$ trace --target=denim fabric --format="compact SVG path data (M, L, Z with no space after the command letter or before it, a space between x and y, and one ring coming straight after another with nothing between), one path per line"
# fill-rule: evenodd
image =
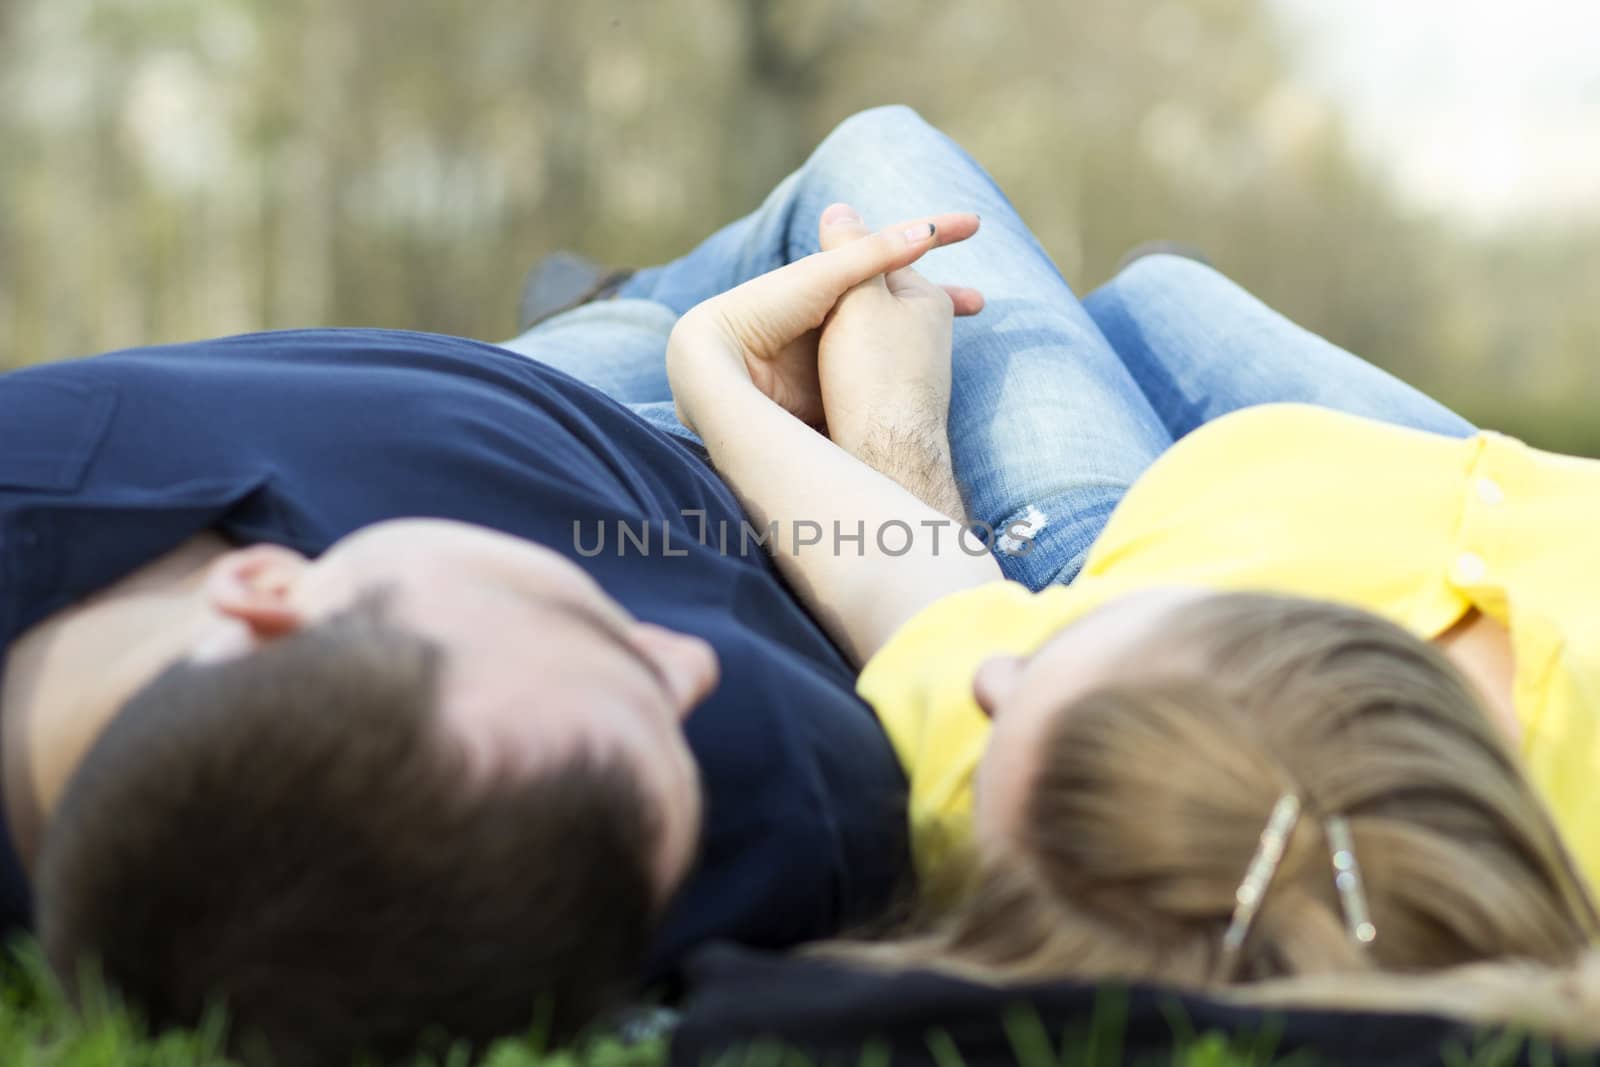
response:
M597 385L667 432L693 438L675 419L662 364L673 317L744 281L818 250L817 218L829 203L847 201L873 226L944 211L977 211L984 223L975 239L930 253L918 266L933 281L975 286L987 296L982 314L956 322L950 428L956 471L972 520L1025 532L1025 554L997 552L1006 575L1033 588L1072 580L1117 502L1152 461L1194 426L1240 407L1276 400L1303 400L1430 430L1465 435L1473 428L1426 396L1286 320L1211 269L1167 255L1140 260L1081 304L994 181L958 145L905 107L884 107L846 119L752 214L721 229L684 258L635 274L615 301L581 308L539 326L507 346Z
M1210 267L1179 257L1157 254L1136 261L1083 301L1087 310L1134 377L1168 432L1176 439L1229 412L1262 403L1301 402L1451 436L1470 436L1475 427L1436 401L1389 374L1289 321Z

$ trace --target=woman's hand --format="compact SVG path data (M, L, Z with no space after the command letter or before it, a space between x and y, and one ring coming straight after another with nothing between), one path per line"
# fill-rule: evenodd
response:
M734 401L740 386L752 385L795 417L815 427L823 426L825 413L817 350L819 330L845 294L886 274L907 268L930 249L967 238L977 229L976 215L946 214L896 224L874 234L853 232L850 239L762 276L700 304L680 319L668 344L667 365L681 422L696 430L705 405ZM950 289L947 303L959 310L976 311L982 302L971 290Z
M700 434L713 464L757 528L767 529L766 548L798 597L856 663L863 663L904 623L943 596L1002 578L992 553L958 548L956 531L928 534L962 517L946 460L944 495L957 501L945 508L894 477L857 459L797 420L817 426L825 413L817 363L818 330L838 331L830 356L880 366L881 377L942 361L948 371L951 310L977 311L982 299L969 290L954 290L923 300L918 279L901 273L932 247L970 236L978 226L973 215L943 215L895 225L871 235L862 227L829 235L821 252L702 303L679 321L668 346L668 369L681 420ZM884 531L895 527L923 532L902 548L885 547ZM850 293L861 320L835 310ZM919 286L917 300L893 294L910 283ZM873 306L874 286L893 304ZM857 550L843 549L846 536Z

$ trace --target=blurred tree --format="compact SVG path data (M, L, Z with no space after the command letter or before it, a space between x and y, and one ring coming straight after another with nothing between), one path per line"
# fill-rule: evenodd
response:
M1074 285L1106 279L1132 244L1163 236L1200 246L1226 271L1298 320L1408 377L1479 418L1545 443L1600 454L1593 363L1600 332L1600 225L1475 237L1406 213L1349 148L1336 113L1296 85L1282 33L1262 0L1170 0L930 5L912 0L614 0L584 5L522 0L397 4L384 0L0 0L0 366L243 330L325 324L377 324L495 338L512 331L516 286L529 263L560 246L618 263L644 263L673 255L750 207L841 117L873 103L909 102L989 165Z

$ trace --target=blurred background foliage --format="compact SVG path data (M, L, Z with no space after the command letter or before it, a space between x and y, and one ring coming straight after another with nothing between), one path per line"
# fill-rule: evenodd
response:
M994 0L941 6L912 0L612 0L582 4L539 0L0 0L0 368L141 344L279 327L374 324L496 339L514 333L517 287L531 262L560 247L623 265L667 259L755 204L840 118L869 105L907 102L950 133L991 169L1079 292L1105 280L1131 245L1156 237L1186 242L1290 316L1428 389L1477 420L1553 448L1600 455L1595 359L1600 352L1600 222L1470 229L1404 205L1353 149L1339 110L1296 82L1288 33L1264 0Z

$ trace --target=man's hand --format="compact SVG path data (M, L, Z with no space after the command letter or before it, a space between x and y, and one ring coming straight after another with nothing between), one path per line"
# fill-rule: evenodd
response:
M820 384L829 435L840 447L897 482L941 513L966 521L951 462L947 423L951 384L951 331L953 314L975 314L984 306L981 294L968 288L936 286L909 266L864 281L842 297L824 324L819 349ZM826 252L865 238L871 233L857 213L846 204L834 204L823 213L819 225L821 246ZM978 229L976 215L946 216L953 239L965 239Z
M824 423L824 400L818 372L818 340L820 329L841 298L864 283L883 285L882 276L906 268L932 248L964 239L977 229L976 215L948 213L896 224L874 234L852 233L853 238L752 280L695 307L680 319L668 346L667 362L679 416L686 426L697 428L697 414L705 405L727 402L730 383L747 382L801 421L819 429ZM971 290L951 288L946 303L976 311L982 300Z

